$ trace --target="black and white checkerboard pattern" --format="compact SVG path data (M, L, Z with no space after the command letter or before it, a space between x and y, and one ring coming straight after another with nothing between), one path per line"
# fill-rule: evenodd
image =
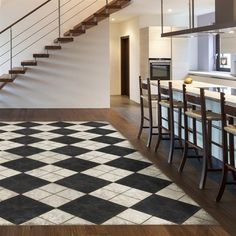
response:
M214 219L210 216L193 201L179 188L159 170L134 149L126 139L109 124L104 122L0 122L0 225L18 225L22 224L33 225L46 225L61 224L66 225L107 224L114 225L121 224L215 224Z

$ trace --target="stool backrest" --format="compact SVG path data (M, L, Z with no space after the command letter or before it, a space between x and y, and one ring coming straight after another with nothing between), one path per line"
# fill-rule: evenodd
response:
M139 77L140 93L140 101L142 105L144 98L146 98L145 101L146 99L148 103L151 107L151 92L150 79L148 78L145 80L142 79L140 75Z
M163 88L162 84L161 86L161 81L159 80L157 81L158 85L158 101L160 102L162 100L167 100L171 102L169 103L173 102L173 95L172 82L169 82L168 84L168 88Z
M193 110L200 110L202 119L202 128L204 132L207 126L206 115L206 105L205 92L204 88L200 88L199 90L199 94L194 95L196 94L191 93L191 91L187 91L186 84L183 84L183 95L184 109L185 113L189 108L191 106Z

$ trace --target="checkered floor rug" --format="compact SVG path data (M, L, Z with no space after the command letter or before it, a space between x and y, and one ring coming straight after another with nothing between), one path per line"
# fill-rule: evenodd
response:
M158 169L133 148L129 142L115 129L110 124L103 122L1 122L0 128L0 225L18 225L22 224L33 225L50 225L54 224L73 225L96 224L208 224L216 224L215 220L202 209Z

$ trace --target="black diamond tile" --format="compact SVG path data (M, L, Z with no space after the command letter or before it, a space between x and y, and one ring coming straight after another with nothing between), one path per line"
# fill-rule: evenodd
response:
M177 224L181 224L184 222L198 211L200 210L200 208L196 206L185 203L179 201L156 195L153 195L138 203L131 208L154 216L173 222Z
M26 157L32 155L40 153L44 151L44 150L34 147L28 146L22 146L15 148L6 150L7 152L12 153L17 155Z
M97 128L102 127L108 125L106 123L96 122L87 122L80 125L82 125L92 127L96 127Z
M77 138L68 136L63 136L61 137L55 138L50 141L52 141L61 143L69 145L80 142L84 141L84 139Z
M35 122L22 122L24 123L19 123L15 125L20 126L27 128L35 127L38 126L42 125Z
M15 160L8 162L4 163L1 165L21 172L25 172L42 167L46 165L46 164L39 161L34 160L26 158L23 158Z
M134 149L126 148L127 147L112 146L109 146L96 150L102 152L109 154L111 154L119 156L125 156L133 153L136 152Z
M54 164L54 165L67 169L75 171L80 172L84 171L99 165L98 163L93 162L80 159L76 158L71 158L55 163Z
M63 135L68 135L73 134L78 132L78 131L70 129L62 128L61 129L57 129L49 131L52 133Z
M42 131L29 128L24 128L26 129L22 129L14 131L16 133L24 135L31 135L39 133L43 132Z
M102 137L98 137L91 140L94 141L104 143L113 145L120 142L124 141L126 139L114 138L116 137L100 136Z
M21 224L30 220L53 209L52 207L34 200L30 198L20 195L0 203L0 217L1 217L14 224Z
M44 140L42 139L29 136L22 136L24 137L15 138L10 140L10 141L18 143L25 145L31 144L42 141Z
M69 123L65 122L54 122L56 123L51 123L48 125L62 128L68 127L74 125L74 124L67 122Z
M63 146L65 147L61 147L50 151L54 152L70 156L72 157L84 154L91 151L92 150L90 150L83 148L72 146Z
M152 193L155 193L160 190L166 187L172 183L172 182L165 180L148 176L136 173L122 179L118 180L117 183L128 186L134 188Z
M1 122L0 123L0 127L9 125L9 124Z
M7 178L2 180L0 180L0 186L21 194L32 190L48 184L49 182L45 180L40 179L23 173L22 174L16 175L12 177Z
M70 177L66 178L65 178L56 182L56 183L66 187L74 189L80 191L84 193L89 193L99 189L111 183L108 181L97 178L82 174L77 174Z
M87 195L86 195L82 197L66 204L60 207L59 209L69 213L86 220L95 224L101 224L113 217L119 214L123 211L127 209L126 208L120 205L95 197Z
M94 128L96 129L87 130L86 132L94 134L103 135L107 135L115 132L117 131L109 130L110 129Z
M139 171L151 165L153 165L152 164L145 162L135 160L124 158L122 158L122 157L115 160L111 161L105 164L107 165L115 167L122 169L123 169L135 172Z

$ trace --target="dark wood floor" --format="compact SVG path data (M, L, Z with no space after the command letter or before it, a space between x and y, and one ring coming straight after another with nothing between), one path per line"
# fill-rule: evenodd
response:
M170 178L220 223L220 226L121 226L80 226L62 227L58 226L54 227L0 227L0 235L9 235L13 236L18 235L72 235L87 236L98 235L106 236L110 235L129 236L133 235L138 236L140 235L145 236L186 235L236 235L236 197L227 191L221 203L217 204L214 200L218 187L217 183L211 180L207 181L207 188L203 191L198 189L198 181L199 175L198 170L191 165L187 165L186 169L182 175L178 174L177 169L181 154L179 153L175 158L173 165L169 166L166 161L167 144L163 143L157 155L152 151L153 149L147 149L145 145L145 134L142 140L136 140L137 131L137 127L139 119L139 107L127 99L115 96L112 100L112 109L52 109L48 110L40 109L2 109L0 113L0 120L13 121L23 120L32 121L57 121L61 120L74 121L108 121L125 136L126 136L135 147L138 150L146 157L151 160ZM225 229L229 234L224 231Z

